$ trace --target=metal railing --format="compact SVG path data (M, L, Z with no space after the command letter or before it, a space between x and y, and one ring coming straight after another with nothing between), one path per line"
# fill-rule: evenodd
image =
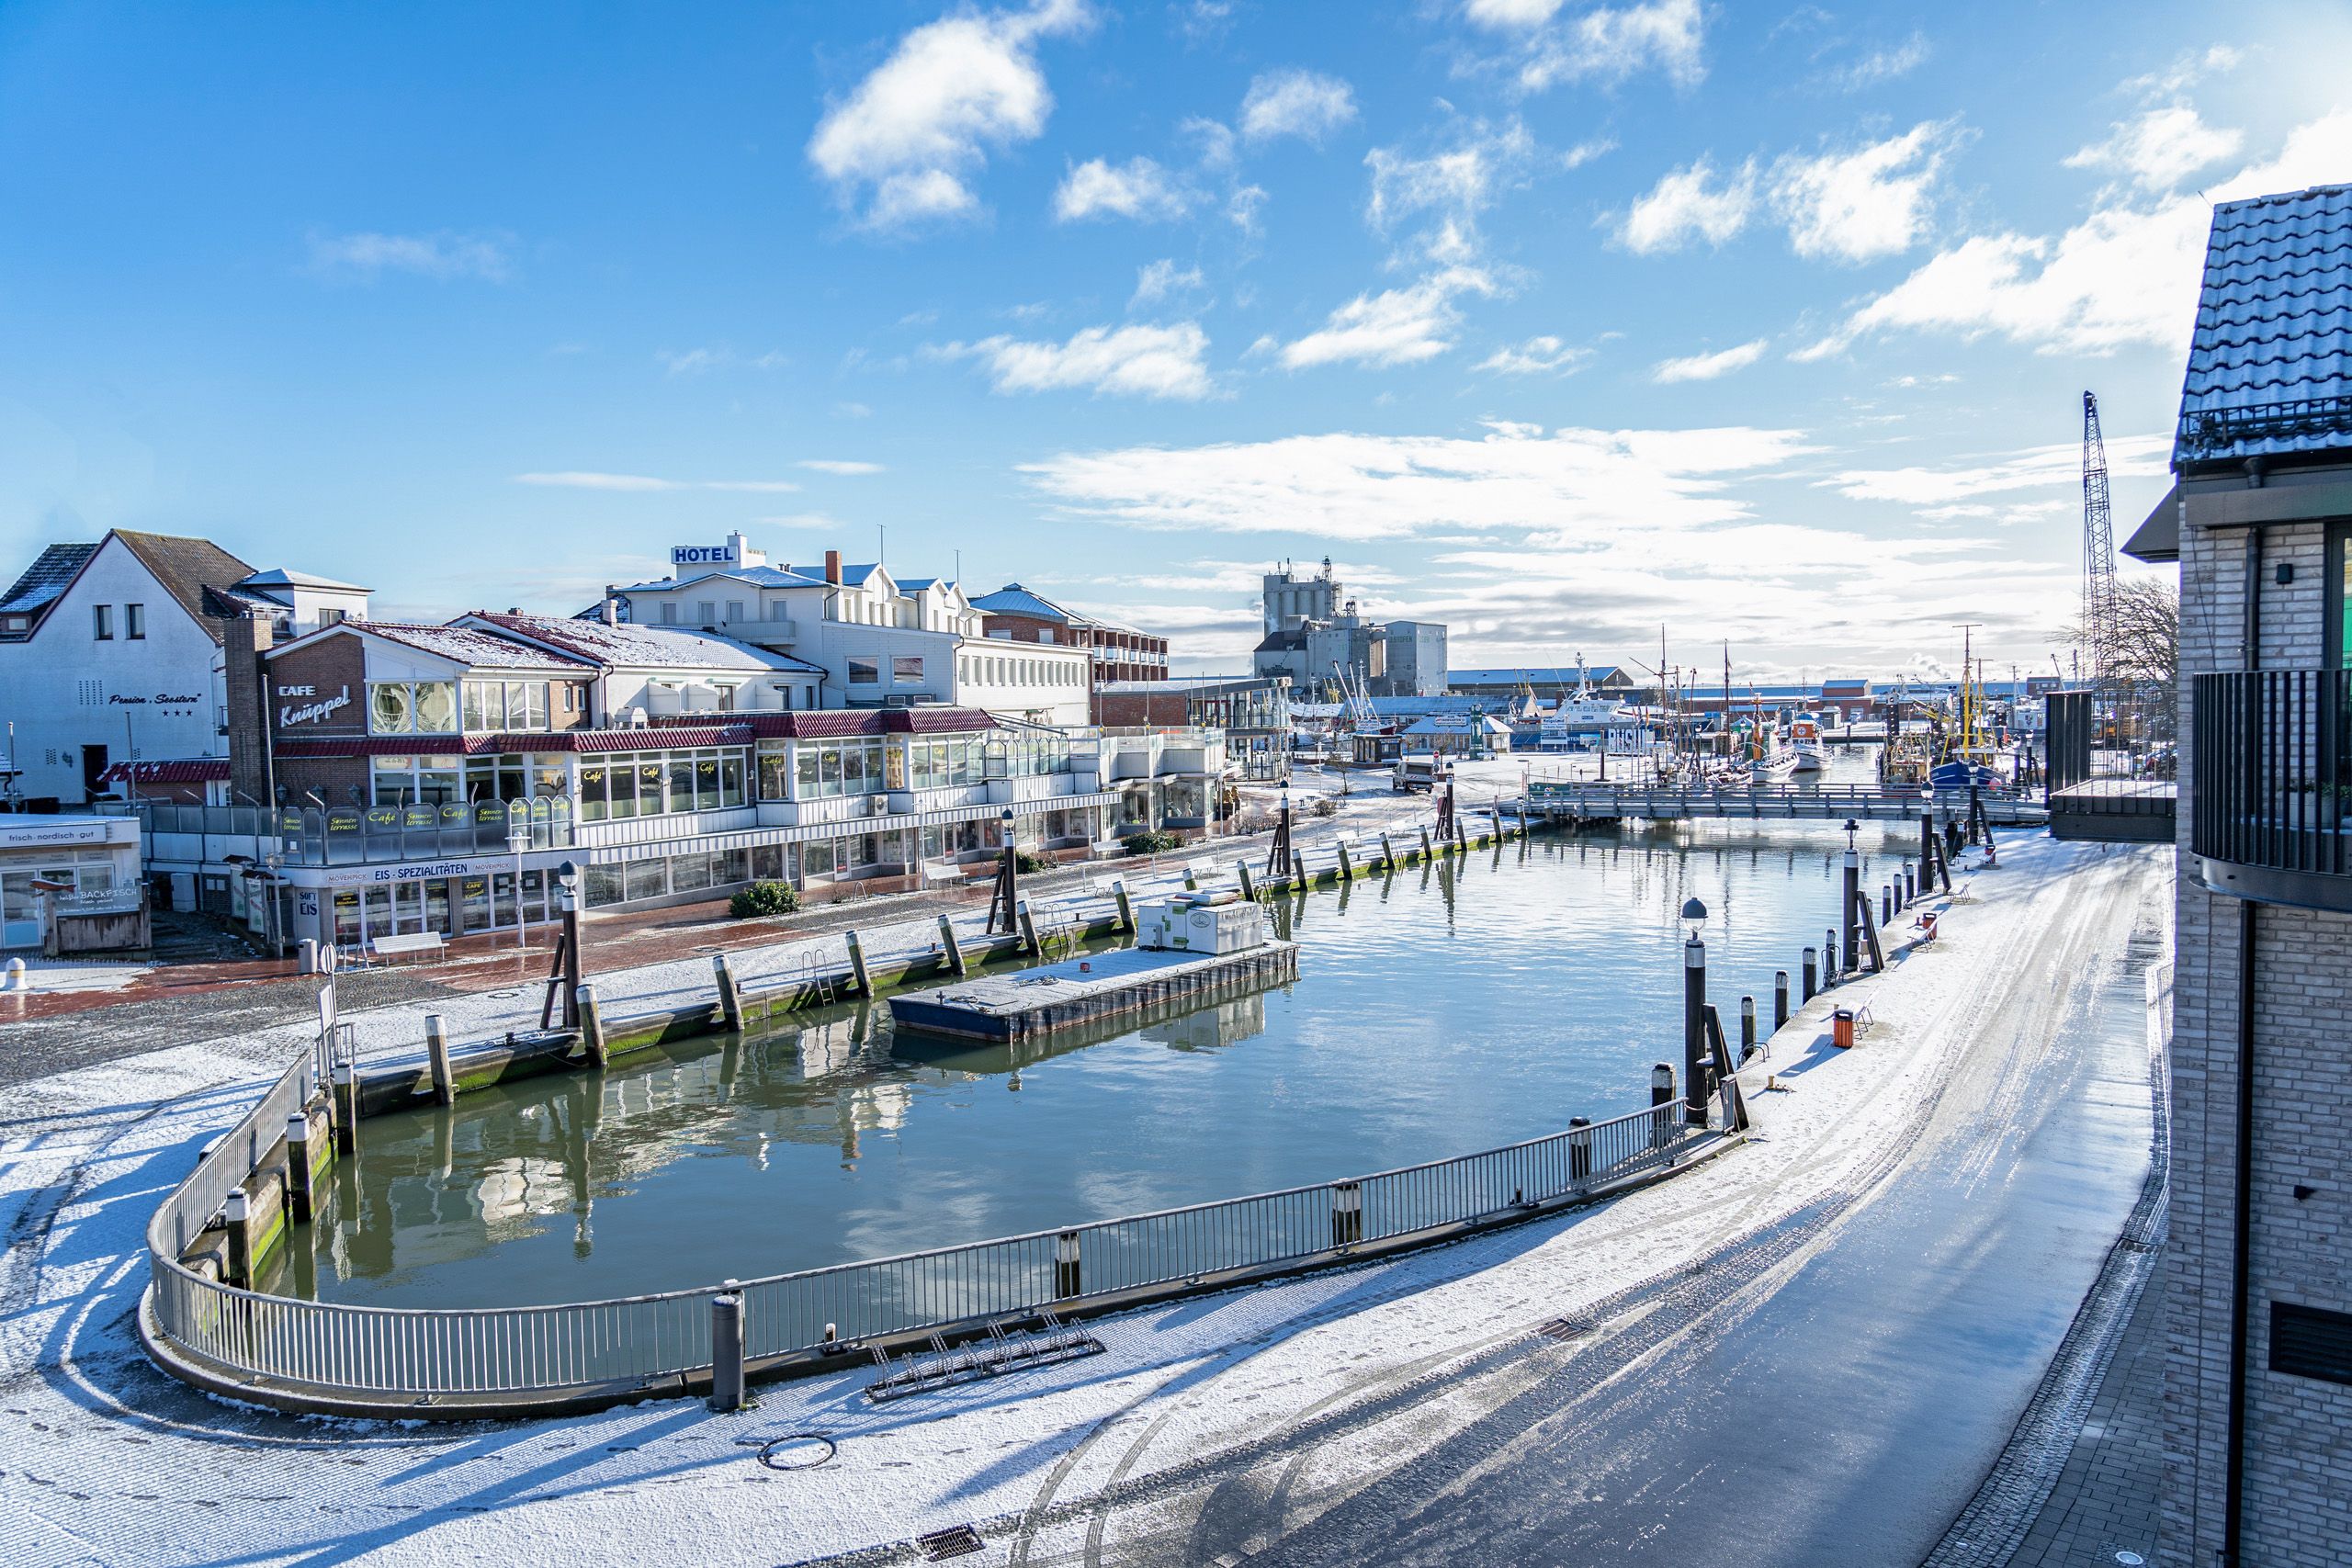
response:
M2043 772L2044 801L2054 807L2092 804L2101 812L2169 817L2173 814L2178 756L2177 705L2172 689L2125 685L2089 690L2052 692L2047 695L2046 765Z
M560 795L526 799L369 807L257 808L141 802L138 807L151 844L175 837L254 837L271 842L289 864L338 865L511 852L510 835L518 826L526 831L530 850L566 849L575 844L571 802Z
M1497 1149L1332 1182L743 1282L747 1355L755 1360L818 1350L831 1333L854 1342L1114 1298L1132 1299L1348 1258L1365 1247L1442 1236L1465 1224L1497 1222L1673 1161L1691 1136L1678 1101ZM580 1303L459 1310L396 1309L297 1300L222 1284L181 1265L180 1253L263 1155L317 1081L319 1061L308 1055L284 1075L162 1207L149 1226L151 1327L173 1350L240 1382L326 1408L337 1400L379 1404L458 1396L491 1402L593 1390L662 1391L711 1366L710 1303L721 1286Z
M2201 674L2194 679L2191 849L2195 855L2233 864L2306 876L2342 877L2352 874L2352 671L2342 670L2275 670Z

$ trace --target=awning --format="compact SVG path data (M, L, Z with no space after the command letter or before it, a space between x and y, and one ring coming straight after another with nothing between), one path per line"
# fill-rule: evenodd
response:
M2177 483L2171 488L2123 545L2120 552L2141 561L2154 564L2177 563L2179 558L2179 494Z

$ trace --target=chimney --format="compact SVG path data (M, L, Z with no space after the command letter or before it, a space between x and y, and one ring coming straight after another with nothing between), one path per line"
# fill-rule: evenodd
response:
M223 640L227 739L232 789L253 802L267 802L270 770L267 754L272 739L266 655L274 644L273 624L266 615L249 614L225 620Z
M828 549L825 553L825 581L837 586L842 582L842 564L841 552L837 549Z
M616 585L606 585L601 607L601 618L604 624L609 626L618 625L617 590Z

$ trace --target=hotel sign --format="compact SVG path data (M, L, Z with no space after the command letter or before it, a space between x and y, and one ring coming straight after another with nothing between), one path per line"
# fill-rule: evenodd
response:
M671 547L671 560L673 565L695 565L702 564L732 565L738 562L737 551L730 543L712 546L682 545Z

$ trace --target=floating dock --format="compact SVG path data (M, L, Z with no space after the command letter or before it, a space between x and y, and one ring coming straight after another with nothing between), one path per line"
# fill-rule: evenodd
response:
M1297 974L1297 945L1271 940L1240 952L1223 954L1138 948L1112 951L1001 976L977 976L949 986L894 996L888 999L895 1027L933 1034L1006 1043L1188 999L1203 1000L1294 980Z

